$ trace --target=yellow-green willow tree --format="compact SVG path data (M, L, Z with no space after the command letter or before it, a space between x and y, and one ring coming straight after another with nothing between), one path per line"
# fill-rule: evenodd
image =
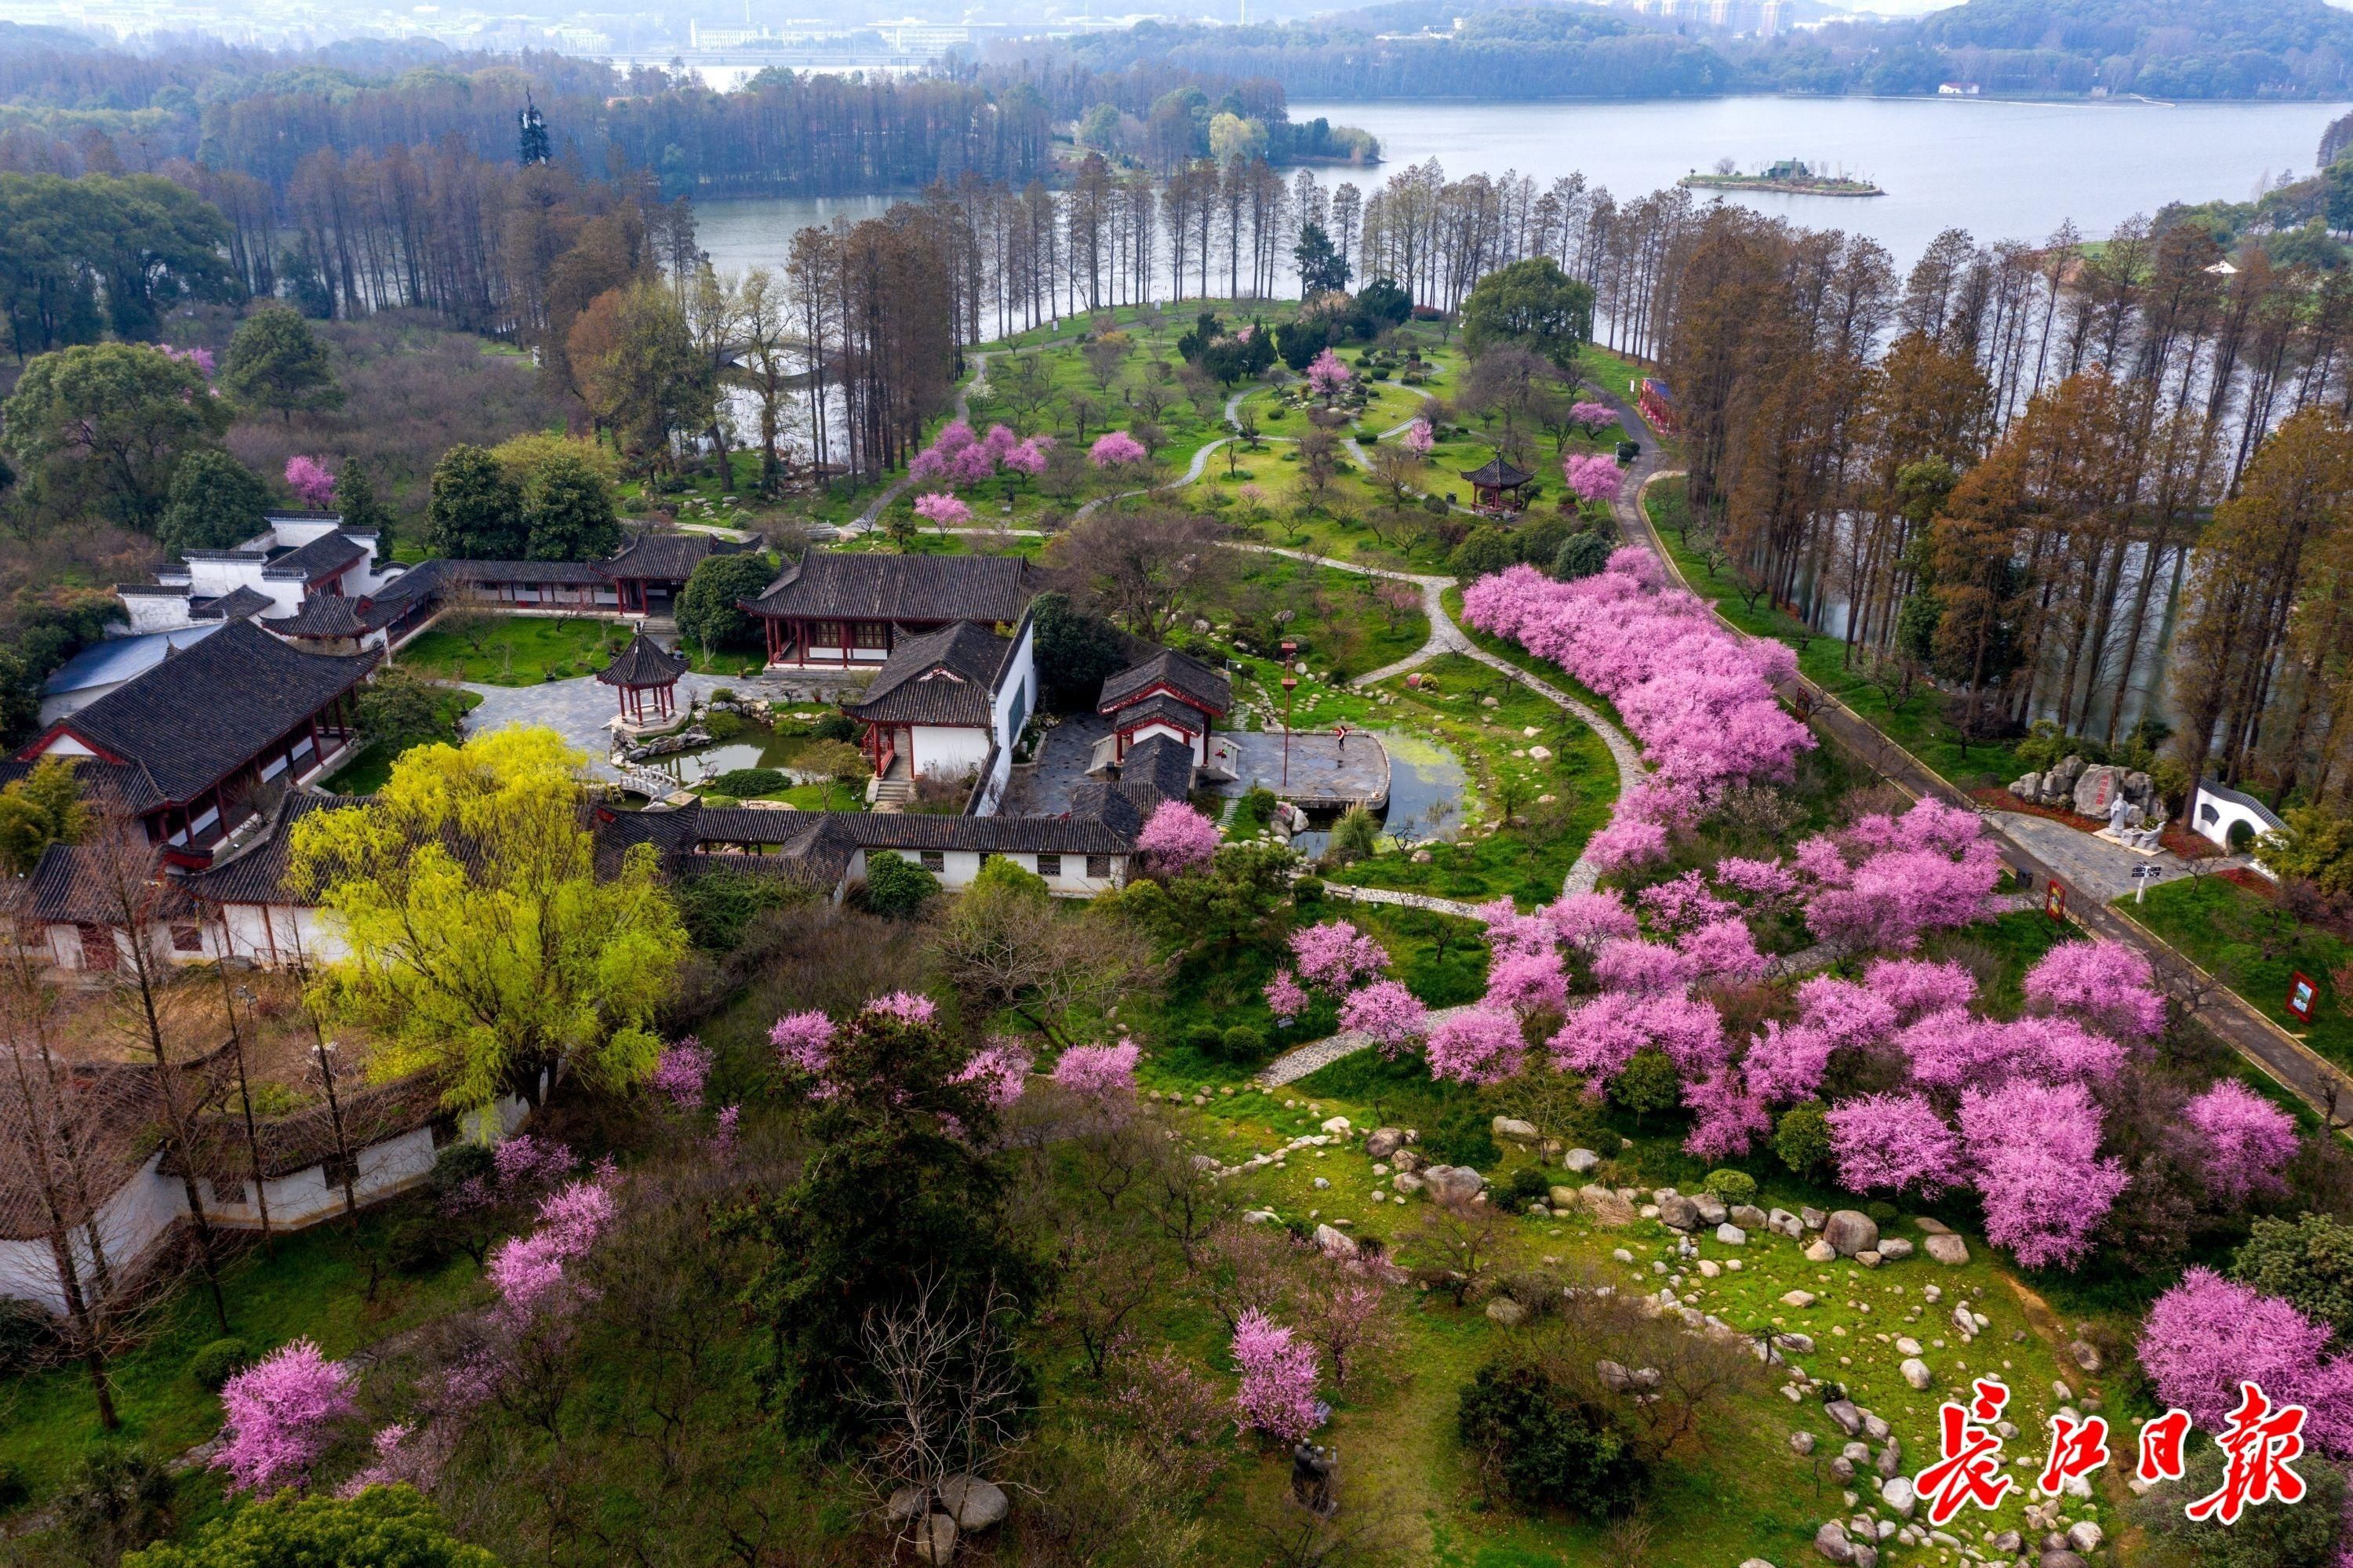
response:
M442 1078L446 1104L475 1107L507 1091L538 1101L542 1076L610 1091L627 1087L650 1073L659 1053L653 1014L671 991L688 939L649 845L633 846L600 877L584 814L580 757L550 730L516 726L406 752L372 803L306 816L293 830L292 876L316 898L348 952L312 978L313 1001L328 1017L364 1030L377 1042L370 1068L380 1078L429 1070Z

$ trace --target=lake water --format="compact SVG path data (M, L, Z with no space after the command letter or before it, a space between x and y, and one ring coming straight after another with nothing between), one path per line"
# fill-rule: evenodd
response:
M2343 106L2308 103L2163 104L2137 101L2042 103L1950 100L1747 98L1630 103L1295 103L1291 115L1362 126L1380 138L1387 162L1376 170L1319 170L1323 180L1376 184L1404 165L1435 156L1451 176L1516 170L1545 183L1575 171L1628 200L1727 157L1745 169L1787 155L1870 177L1889 193L1875 198L1824 198L1741 193L1726 196L1812 227L1838 227L1876 237L1906 267L1939 231L1958 226L1982 239L2042 240L2070 217L2087 237L2103 237L2122 220L2175 200L2249 199L2261 180L2313 168L2320 134ZM696 204L702 243L722 270L782 264L795 229L881 214L892 197L709 200Z

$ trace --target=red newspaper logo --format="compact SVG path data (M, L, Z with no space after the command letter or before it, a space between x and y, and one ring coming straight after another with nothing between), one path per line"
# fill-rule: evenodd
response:
M1987 1428L1999 1418L2010 1393L2000 1381L1982 1379L1974 1382L1975 1396L1968 1406L1946 1403L1940 1412L1940 1460L1915 1476L1915 1490L1927 1503L1927 1519L1932 1525L1943 1526L1969 1502L1984 1510L1995 1509L2014 1481L2000 1472L2000 1438Z
M2186 1443L2191 1430L2191 1416L2179 1407L2170 1409L2163 1415L2141 1425L2136 1476L2145 1483L2182 1479L2186 1474Z
M2193 1521L2213 1518L2225 1526L2234 1523L2246 1507L2274 1501L2293 1504L2304 1497L2306 1484L2287 1464L2304 1450L2301 1431L2307 1412L2299 1405L2273 1406L2257 1383L2242 1382L2242 1400L2215 1440L2226 1457L2224 1481L2216 1492L2188 1504L2184 1511Z
M2052 1435L2052 1454L2037 1482L2044 1493L2058 1494L2068 1480L2086 1476L2108 1462L2107 1425L2104 1418L2096 1415L2076 1421L2058 1414L2050 1420Z

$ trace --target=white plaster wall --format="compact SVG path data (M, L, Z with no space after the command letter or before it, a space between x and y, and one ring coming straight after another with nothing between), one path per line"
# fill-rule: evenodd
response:
M1160 721L1153 721L1139 727L1128 737L1127 746L1130 751L1144 741L1155 736L1162 736L1177 740L1192 752L1197 767L1205 761L1206 736L1191 735L1176 726Z
M132 634L177 630L192 624L185 595L129 594L118 596Z
M2192 801L2191 819L2195 831L2216 844L2228 848L2231 829L2237 822L2244 821L2258 839L2274 830L2274 824L2258 812L2240 803L2212 794L2201 786Z
M1092 879L1086 875L1087 857L1082 854L1065 854L1062 858L1062 874L1047 879L1050 892L1071 896L1088 896L1115 889L1124 885L1127 856L1112 855L1110 877ZM977 875L983 860L977 851L942 851L943 869L936 874L944 888L953 890L968 886ZM879 849L854 855L850 876L863 879L869 855L898 854L913 863L922 864L921 852ZM1037 856L1026 853L1009 853L1002 856L1026 871L1037 873Z
M916 771L922 774L955 776L977 771L987 760L990 744L988 733L976 727L912 726L912 741Z
M100 1204L97 1226L111 1274L119 1277L132 1274L172 1225L186 1213L181 1183L158 1174L159 1155L152 1158L120 1191ZM0 1295L37 1302L49 1311L61 1313L65 1308L64 1291L48 1242L43 1238L0 1242ZM69 1242L86 1291L91 1287L94 1268L86 1229L76 1229Z

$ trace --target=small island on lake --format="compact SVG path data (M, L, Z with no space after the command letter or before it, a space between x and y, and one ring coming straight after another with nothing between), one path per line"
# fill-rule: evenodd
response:
M1728 158L1720 160L1712 173L1694 172L1678 181L1683 187L1700 189L1767 191L1786 194L1835 196L1878 196L1886 193L1868 179L1820 174L1801 159L1780 159L1757 172L1746 174L1738 172Z

